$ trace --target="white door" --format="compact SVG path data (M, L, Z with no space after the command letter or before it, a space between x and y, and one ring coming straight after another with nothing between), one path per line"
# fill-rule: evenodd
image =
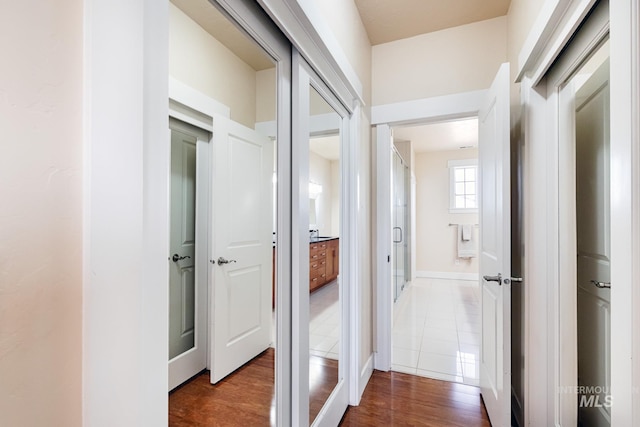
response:
M576 208L577 242L577 305L578 359L578 385L596 389L580 395L578 399L578 421L580 425L602 427L610 425L611 407L608 395L610 388L611 359L610 346L610 319L611 315L610 292L610 219L609 120L609 62L605 61L576 93Z
M493 427L509 426L511 421L510 411L511 393L510 350L511 352L510 303L511 293L510 266L510 187L509 64L503 64L498 72L479 113L479 177L481 189L480 206L480 224L481 228L480 251L481 296L482 310L482 340L480 360L480 381L482 397Z
M197 147L198 139L193 132L185 132L178 129L187 126L172 120L171 125L170 230L169 280L169 391L202 370L206 367L206 282L196 280L196 191L197 169Z
M212 148L213 179L212 184L212 222L210 244L210 264L212 281L212 323L211 382L215 383L268 348L271 342L272 242L273 209L272 204L273 142L255 131L216 114L214 118L214 134Z

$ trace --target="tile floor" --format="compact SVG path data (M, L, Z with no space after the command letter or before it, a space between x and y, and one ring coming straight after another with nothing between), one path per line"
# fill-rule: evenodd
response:
M481 324L480 297L478 281L466 281L418 278L404 290L394 307L394 320L392 340L392 370L432 378L474 385L479 385L479 357Z
M338 300L339 290L338 279L313 292L310 296L310 323L309 327L310 333L310 355L315 356L324 357L337 360L339 352L339 336L340 332L339 323L339 307ZM271 347L275 347L275 310L272 314L272 340Z
M337 360L339 353L340 322L338 298L339 292L339 284L337 279L314 292L310 296L310 334L309 338L310 342L310 354L313 355Z

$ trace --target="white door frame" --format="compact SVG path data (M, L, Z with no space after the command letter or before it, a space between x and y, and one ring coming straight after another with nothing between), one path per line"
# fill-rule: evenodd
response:
M376 251L373 263L376 267L375 286L375 326L374 367L378 370L387 371L391 370L391 359L392 333L391 324L393 305L393 298L391 290L391 260L392 256L391 213L391 126L416 123L422 124L447 120L460 119L477 116L487 92L486 90L468 92L372 107L372 125L376 126L376 145L375 149L376 173L375 191L376 195Z
M528 343L525 360L525 425L570 425L574 399L561 396L568 391L557 388L565 383L567 374L558 340L566 338L563 328L571 325L571 319L562 317L570 314L559 310L559 299L563 299L559 266L561 254L559 248L567 236L560 227L561 211L559 198L562 173L558 155L560 141L557 96L546 97L548 83L543 78L595 2L594 1L547 1L520 55L520 72L525 146L525 273L529 284L526 288ZM640 291L637 286L640 281L640 151L640 72L638 65L640 58L640 8L635 0L618 0L610 2L611 137L611 190L611 242L612 258L611 275L612 335L611 339L612 425L640 425L640 413L633 410L640 406Z

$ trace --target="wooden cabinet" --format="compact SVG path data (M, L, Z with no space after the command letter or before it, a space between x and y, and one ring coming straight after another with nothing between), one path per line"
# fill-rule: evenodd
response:
M309 252L310 261L309 266L309 290L311 292L336 279L339 273L339 238L310 243ZM276 294L275 296L276 266L276 250L274 246L272 254L272 307L275 308Z
M311 242L309 250L310 262L309 266L310 270L309 285L310 292L315 290L336 278L338 274L339 256L338 250L339 244L339 239L334 239L317 242Z
M327 242L328 243L326 259L326 268L327 282L333 281L338 277L339 271L339 239L335 239Z

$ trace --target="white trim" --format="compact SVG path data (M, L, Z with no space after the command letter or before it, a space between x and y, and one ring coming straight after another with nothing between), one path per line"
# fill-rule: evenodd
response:
M540 92L532 88L530 78L524 78L521 85L522 101L527 106L522 117L522 126L525 136L523 173L524 179L523 190L525 197L523 201L525 260L523 277L526 281L524 288L525 368L525 389L524 393L525 419L524 425L554 425L552 405L553 396L549 396L553 377L552 366L553 331L549 317L549 307L551 303L552 287L543 285L535 286L530 284L545 284L552 280L550 273L553 257L549 252L547 239L553 232L550 228L553 221L553 214L548 206L554 194L552 183L548 176L553 169L548 159L547 148L544 143L537 144L533 141L545 141L549 136L548 122L550 116L545 112L546 101ZM551 230L543 234L538 230Z
M388 124L377 125L376 134L376 144L374 152L376 165L375 173L376 179L376 216L375 257L372 265L376 265L375 288L375 298L376 304L374 318L375 344L375 369L388 372L391 368L391 344L392 310L393 298L391 262L392 252L391 218L392 160L391 130Z
M479 281L479 273L448 272L426 271L416 271L416 277L421 278L443 279L454 280L475 281Z
M433 121L440 121L458 119L477 115L482 101L486 95L487 89L421 99L403 102L373 106L371 109L372 125L385 124L383 123L398 125L416 122Z
M227 106L217 101L194 89L180 81L170 76L169 77L169 98L195 111L208 115L212 120L214 114L218 114L228 118L230 117L230 108Z
M374 368L374 354L372 353L367 360L360 372L359 379L358 397L356 401L351 403L351 405L355 406L359 405L361 399L367 385L370 379L373 374Z
M348 152L348 156L342 159L341 172L345 178L341 189L346 193L341 198L341 203L347 202L344 206L347 211L344 216L348 217L348 225L341 230L347 230L349 241L348 256L349 270L349 283L353 284L348 287L349 300L348 309L348 326L349 358L347 362L349 366L348 374L349 400L350 405L357 405L362 395L359 390L365 387L368 380L363 383L359 374L358 376L360 356L362 351L361 344L361 317L360 302L362 298L361 268L362 264L358 262L361 253L360 244L360 236L358 224L359 206L361 206L361 195L359 184L360 165L358 156L361 137L361 106L356 101L354 110L348 122L349 132L342 145L347 145L342 153Z
M640 336L640 248L640 52L640 7L637 0L617 0L610 3L611 32L610 37L611 61L611 160L612 164L611 187L611 204L612 208L611 225L611 238L612 258L617 264L612 263L611 280L612 284L611 295L612 310L611 329L621 333L612 334L611 345L612 386L615 402L612 408L611 424L615 426L640 425Z
M518 71L516 81L520 82L526 74L530 77L534 86L538 83L566 45L581 23L597 0L547 0L544 5L525 42L518 57Z
M84 0L83 63L83 148L84 154L83 175L83 270L82 409L83 425L166 425L168 416L168 327L168 292L164 284L168 282L168 217L169 195L168 175L170 148L167 130L168 105L168 3L160 4L148 1L108 1ZM113 30L112 22L118 22L118 31Z

